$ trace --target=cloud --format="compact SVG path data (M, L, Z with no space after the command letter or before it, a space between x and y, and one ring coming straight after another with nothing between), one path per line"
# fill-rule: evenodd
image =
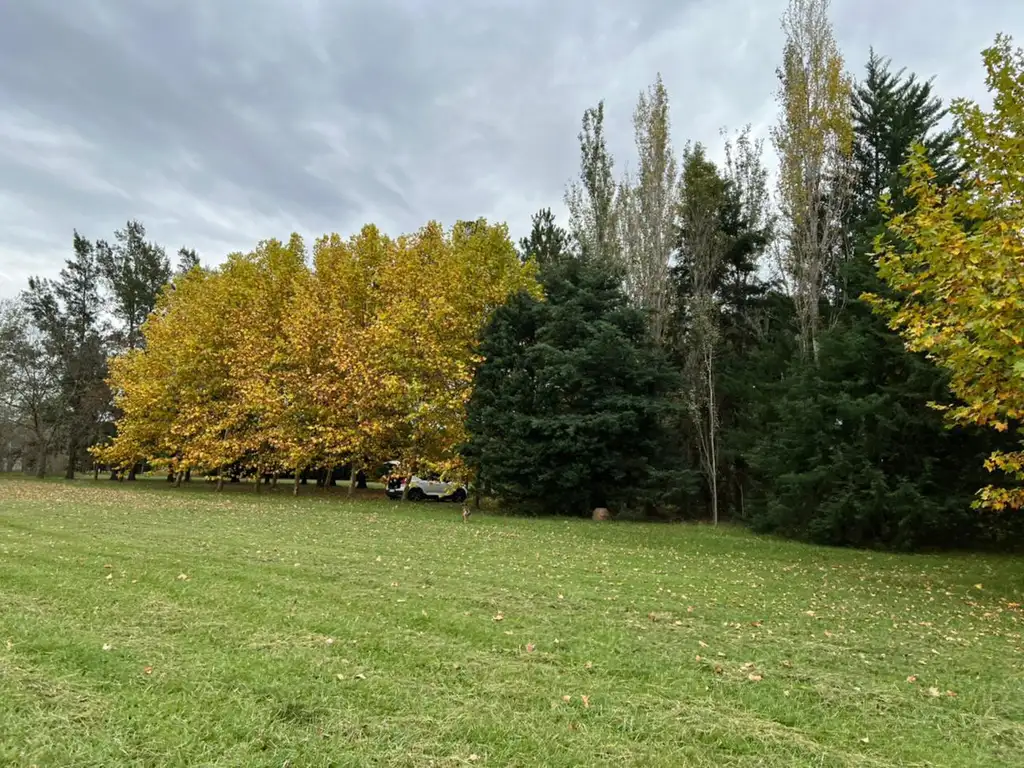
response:
M194 245L209 263L271 236L353 231L369 220L392 232L412 230L434 217L445 222L482 215L508 221L515 235L525 233L531 212L548 204L561 213L562 189L577 170L581 111L605 97L610 144L621 171L633 155L630 116L637 94L661 71L671 96L675 142L700 139L717 151L719 129L751 123L762 136L775 118L774 92L781 39L778 21L785 0L564 0L556 4L532 0L367 0L344 3L303 0L77 0L72 14L66 0L6 3L0 28L0 295L12 295L31 274L54 275L69 252L74 227L89 238L107 238L129 218L139 218L168 250ZM850 69L859 73L870 46L924 76L934 75L942 95L983 96L979 51L1000 31L1024 32L1024 7L1016 0L905 0L834 0L833 17Z

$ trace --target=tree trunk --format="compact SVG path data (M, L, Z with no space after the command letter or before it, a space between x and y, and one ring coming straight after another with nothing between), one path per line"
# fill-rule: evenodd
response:
M97 481L99 476L100 470L100 466L98 462L94 462L93 471L93 477L94 481Z
M180 487L183 481L184 475L183 471L179 470L179 471L175 473L175 487Z
M46 475L47 452L45 446L38 449L38 453L36 467L36 477L39 479L44 479Z
M272 487L276 488L277 483L278 479L278 473L276 472L274 473L273 473L271 481Z
M135 481L136 477L138 464L133 464L130 469L128 474L127 481Z
M218 471L216 491L221 492L223 488L223 474Z
M261 486L263 481L261 470L258 466L255 475L255 491L257 494L261 494L262 490Z
M353 495L356 485L356 474L354 465L351 472L350 470L350 475L347 493L350 497Z
M75 480L76 463L78 451L78 437L73 433L69 440L68 447L68 458L65 475L65 479L70 480Z
M293 489L293 496L299 496L299 488L301 481L301 475L302 471L301 468L296 467L295 474Z
M709 447L709 465L710 485L712 497L712 511L713 523L716 527L718 523L717 451L717 444L716 437L718 422L716 406L713 366L712 358L709 354L707 364L708 405Z
M363 490L367 489L367 482L365 470L361 467L356 474L356 487Z
M186 468L184 477L184 481L186 482L190 482L191 478L191 470L190 468Z

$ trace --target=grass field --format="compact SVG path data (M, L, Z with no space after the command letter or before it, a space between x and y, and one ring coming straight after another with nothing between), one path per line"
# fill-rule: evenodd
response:
M0 766L80 766L805 766L1020 765L1024 755L1024 561L979 555L901 556L807 547L724 528L518 519L481 515L464 525L455 506L314 498L213 491L202 483L178 490L154 483L0 481Z

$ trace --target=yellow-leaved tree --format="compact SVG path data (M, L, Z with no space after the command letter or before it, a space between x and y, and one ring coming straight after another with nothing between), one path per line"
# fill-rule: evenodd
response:
M956 101L951 109L962 131L957 152L967 167L966 180L954 188L940 187L921 147L917 149L906 166L910 194L917 206L909 212L895 216L877 242L879 276L898 293L896 300L868 297L912 350L924 352L950 373L950 389L964 403L944 410L951 423L985 425L1001 431L1020 429L1024 413L1024 52L1001 35L984 54L988 88L994 100L990 111L966 100ZM982 488L976 505L995 510L1024 507L1024 451L994 453L986 462L988 470L1003 470L1013 482L1011 486Z

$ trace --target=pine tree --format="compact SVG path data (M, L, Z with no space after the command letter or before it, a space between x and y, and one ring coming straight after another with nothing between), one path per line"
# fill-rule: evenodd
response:
M544 513L584 515L601 506L615 510L652 510L664 494L662 488L680 487L678 482L658 483L679 464L673 458L675 439L665 426L679 382L666 358L649 337L643 312L628 305L616 275L597 263L565 257L543 271L544 301L520 292L494 314L483 335L479 353L485 358L478 370L467 413L468 440L462 453L482 481L502 500Z

